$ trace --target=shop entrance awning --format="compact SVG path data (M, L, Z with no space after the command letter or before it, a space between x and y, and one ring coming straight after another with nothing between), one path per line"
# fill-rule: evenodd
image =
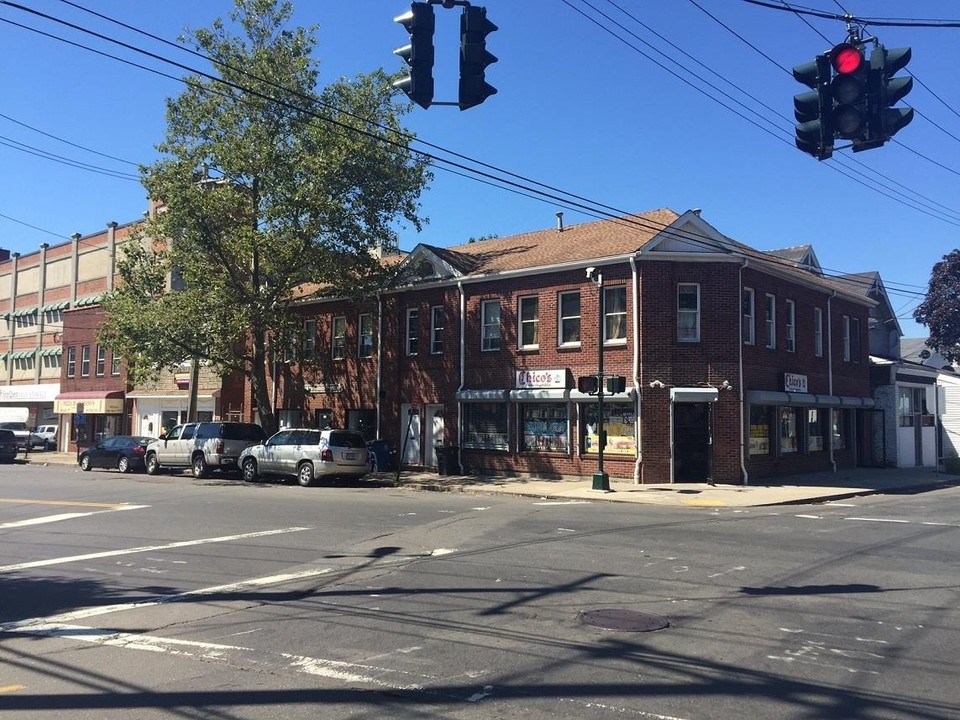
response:
M121 414L124 409L124 391L117 391L94 390L90 391L73 391L60 393L54 399L54 412L60 414Z

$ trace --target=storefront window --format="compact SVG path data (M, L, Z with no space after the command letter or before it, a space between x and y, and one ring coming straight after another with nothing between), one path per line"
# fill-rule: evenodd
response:
M833 449L844 449L846 445L847 426L846 419L846 411L836 409L832 411L832 445Z
M751 405L750 410L749 455L770 455L770 448L771 406Z
M819 452L824 450L823 425L824 427L824 414L822 410L812 408L807 410L807 448L808 452Z
M506 403L463 403L464 437L464 447L479 449L487 449L508 450L508 416Z
M779 439L780 454L796 453L798 449L799 421L798 419L799 409L795 408L784 407L780 408Z
M521 438L520 451L525 452L552 452L569 453L569 418L568 405L564 403L525 403L518 406L521 417Z
M607 436L607 443L604 449L604 455L636 455L636 412L634 403L610 402L604 404L604 430ZM599 444L597 429L598 406L594 403L579 403L581 441L580 446L583 454L598 454Z

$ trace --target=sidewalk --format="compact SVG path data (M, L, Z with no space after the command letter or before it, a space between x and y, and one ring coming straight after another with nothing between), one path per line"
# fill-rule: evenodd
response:
M620 502L692 507L750 507L821 502L871 494L921 492L941 487L960 485L960 476L936 472L928 468L859 468L854 470L797 475L781 479L759 479L747 485L710 485L702 483L653 484L639 485L624 480L610 479L610 492L592 490L592 480L546 480L523 477L485 477L465 475L441 476L432 472L401 471L398 487L412 490L466 492L480 494L500 494L551 499L562 502ZM77 465L76 457L72 453L35 452L18 456L18 460L36 464ZM396 481L396 472L383 472L368 476L386 482Z

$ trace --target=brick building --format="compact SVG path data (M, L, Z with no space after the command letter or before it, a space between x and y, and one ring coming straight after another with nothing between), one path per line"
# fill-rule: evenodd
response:
M553 229L442 248L419 245L402 260L408 281L358 309L340 300L305 302L301 307L308 339L300 362L277 363L273 393L282 422L348 426L390 441L404 466L438 467L442 458L453 458L468 471L559 477L592 475L598 467L598 404L596 396L577 392L577 378L596 374L602 356L605 373L626 377L626 390L603 397L604 469L612 476L646 482L715 480L728 483L870 463L871 391L866 337L869 311L876 301L823 274L810 247L764 253L727 238L693 212L660 211L574 226Z

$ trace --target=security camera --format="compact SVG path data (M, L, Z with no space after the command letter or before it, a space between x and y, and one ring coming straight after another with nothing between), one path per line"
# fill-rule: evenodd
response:
M587 267L586 270L586 276L588 279L592 278L594 272L595 272L596 268L594 267Z

